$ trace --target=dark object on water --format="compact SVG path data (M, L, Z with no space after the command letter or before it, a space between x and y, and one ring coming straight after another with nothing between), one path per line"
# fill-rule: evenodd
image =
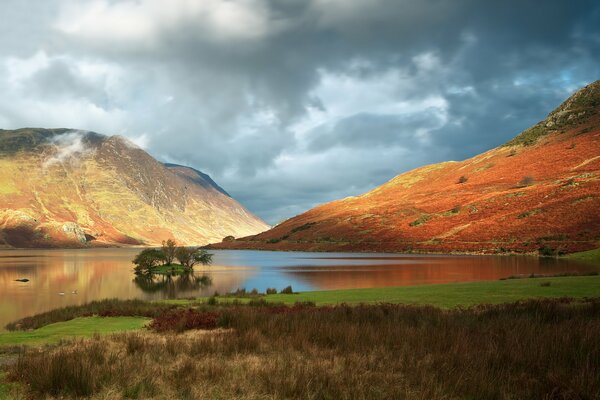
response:
M21 279L17 279L14 281L23 282L29 282L29 279L25 278L19 278Z

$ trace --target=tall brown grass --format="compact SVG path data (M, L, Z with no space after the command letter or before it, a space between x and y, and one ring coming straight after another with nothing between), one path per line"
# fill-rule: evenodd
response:
M296 307L291 313L264 307L235 307L220 310L219 329L210 331L191 330L181 334L142 332L90 339L40 352L33 350L23 353L9 371L11 379L25 384L33 397L60 396L67 398L137 398L198 399L203 398L286 399L599 399L600 392L600 299L577 301L562 299L530 301L505 305L485 306L445 311L433 307L388 305L320 307Z

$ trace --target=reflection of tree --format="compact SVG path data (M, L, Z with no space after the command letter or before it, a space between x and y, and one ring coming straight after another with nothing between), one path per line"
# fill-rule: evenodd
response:
M179 292L197 291L212 285L212 280L208 275L197 276L192 272L176 275L166 274L149 274L137 275L133 281L144 293L153 293L162 292L166 294L168 298L176 298Z

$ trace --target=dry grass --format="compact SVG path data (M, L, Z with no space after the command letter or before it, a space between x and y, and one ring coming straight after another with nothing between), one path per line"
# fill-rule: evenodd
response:
M52 396L68 398L209 399L440 399L597 399L600 392L600 299L577 302L563 299L537 301L445 311L433 307L389 305L346 307L297 307L286 310L278 307L236 307L221 310L219 322L221 329L208 332L195 330L181 334L141 332L92 339L43 351L27 350L9 370L10 378L25 385L34 398Z

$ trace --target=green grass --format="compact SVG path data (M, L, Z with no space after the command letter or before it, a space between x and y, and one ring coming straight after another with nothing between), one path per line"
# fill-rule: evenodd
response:
M186 273L191 271L191 269L182 265L178 264L172 264L170 265L163 265L152 268L152 273L157 274L181 274Z
M6 345L10 346L17 345L35 345L59 342L61 340L76 337L90 337L97 333L103 335L142 328L151 319L140 317L99 317L95 316L78 318L68 321L55 323L30 331L20 331L0 333L0 346Z
M600 276L586 276L582 277L530 278L499 281L426 285L399 287L304 292L291 295L276 294L264 296L268 302L280 302L290 304L297 302L311 301L319 305L342 303L352 304L385 302L390 303L423 304L438 306L444 308L450 308L460 306L469 306L484 303L495 304L512 302L525 299L541 297L570 297L579 298L600 296ZM551 282L549 287L540 286L545 282Z
M575 253L565 256L570 259L582 261L592 263L600 267L600 248L596 249L583 252Z
M207 303L208 297L202 297L195 299L170 299L158 300L154 303L169 305L174 306L180 306L184 307L198 305ZM237 297L227 295L229 296L220 296L216 297L219 304L245 304L249 303L253 299L269 299L269 296L261 295L250 297Z

